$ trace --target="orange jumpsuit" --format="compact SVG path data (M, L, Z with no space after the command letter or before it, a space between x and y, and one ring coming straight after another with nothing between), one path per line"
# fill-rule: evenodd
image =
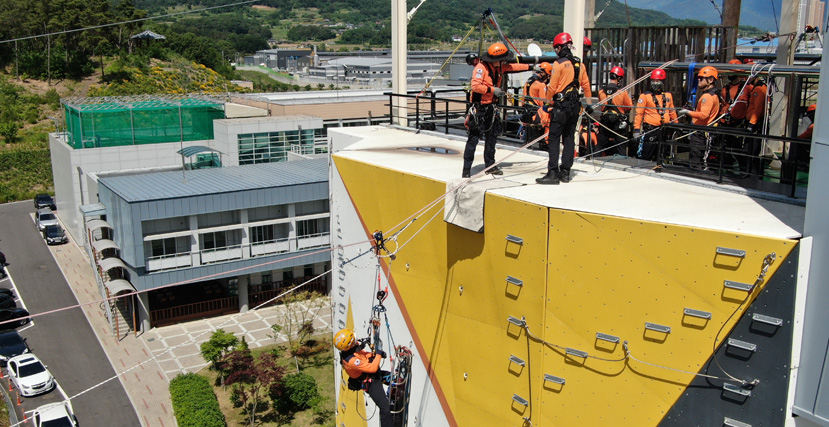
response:
M354 352L352 357L347 361L343 361L343 365L350 378L358 378L364 373L376 373L383 358L376 356L374 358L370 363L368 359L373 353L361 350Z
M754 86L748 103L747 119L750 125L755 126L762 122L765 114L767 89L766 84L761 84Z
M664 92L659 94L655 94L651 91L647 91L640 95L638 99L634 122L634 130L646 133L643 137L642 141L640 158L648 160L652 160L656 158L660 130L652 130L652 128L657 128L666 123L672 122L677 120L677 114L674 105L671 93Z
M696 111L690 112L689 115L692 119L692 124L703 126L709 126L715 121L719 114L720 108L719 98L716 90L712 88L706 91L701 94L697 103ZM710 149L708 136L705 132L695 131L689 138L690 148L689 159L691 168L702 169L707 168L707 159Z

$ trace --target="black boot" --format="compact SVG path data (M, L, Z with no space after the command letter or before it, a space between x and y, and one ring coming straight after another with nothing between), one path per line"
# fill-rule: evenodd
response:
M569 183L571 179L570 178L570 171L568 170L561 169L558 175L559 181L565 183Z
M497 166L492 166L488 171L487 169L486 174L497 175L503 175L503 171Z
M541 178L537 178L536 181L538 184L547 185L558 185L560 181L559 174L558 170L549 170L545 176Z
M470 170L468 170L464 169L462 172L462 178L469 178L470 176Z

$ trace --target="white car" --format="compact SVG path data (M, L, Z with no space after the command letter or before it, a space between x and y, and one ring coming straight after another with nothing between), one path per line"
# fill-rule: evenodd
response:
M54 225L59 225L57 218L53 211L49 208L42 208L37 211L35 215L35 219L38 230L42 232L47 226Z
M47 404L39 407L33 412L33 417L35 427L77 427L78 425L76 417L73 413L71 403L68 401Z
M44 364L32 353L22 355L13 357L8 361L8 371L11 380L18 389L22 396L28 397L47 392L52 390L55 386L55 381L52 375Z

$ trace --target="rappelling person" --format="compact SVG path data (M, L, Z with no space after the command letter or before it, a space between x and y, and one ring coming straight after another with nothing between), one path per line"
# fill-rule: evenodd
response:
M381 350L374 353L362 350L368 341L368 339L357 340L353 330L345 328L337 332L334 337L334 345L340 352L340 360L342 365L349 377L348 384L349 390L362 390L368 393L380 412L380 427L392 427L393 421L390 409L390 404L383 387L384 379L389 377L389 372L379 370L381 362L387 355Z
M541 108L546 98L547 85L552 71L552 65L546 62L543 62L536 67L536 72L532 78L533 82L527 89L525 101L525 111L522 120L525 124L526 134L527 135L526 142L532 141L544 134L549 123L549 115ZM538 149L546 151L547 147L546 138L538 142Z
M544 177L535 179L537 183L546 185L570 182L570 170L572 166L574 157L574 137L581 107L579 87L584 90L584 96L588 98L592 97L589 81L587 77L586 67L583 67L580 59L572 54L572 37L567 33L560 33L554 39L554 45L558 58L552 65L553 69L546 95L549 103L544 107L550 115L550 120L548 140L548 171ZM563 140L563 151L559 165L560 144ZM588 114L592 113L592 109L589 105L586 109Z
M678 113L690 116L694 125L705 126L713 125L719 114L720 108L719 96L716 87L716 82L718 75L716 68L709 66L705 66L699 72L697 76L699 97L695 111L690 111L686 109L681 109ZM701 131L694 131L689 137L690 150L689 157L689 161L691 169L707 169L707 158L710 147L709 136L707 132Z
M464 152L463 161L462 177L469 178L476 148L480 137L485 137L484 156L485 168L495 164L495 146L497 138L501 131L501 123L497 113L496 105L499 98L506 94L501 87L504 73L526 71L530 68L528 64L509 63L515 59L514 53L508 50L503 43L498 42L491 45L485 53L480 57L480 61L474 68L471 83L471 104L467 117L466 123L469 135ZM487 170L486 174L503 175L501 169L496 166Z
M600 126L598 132L598 141L597 150L608 156L615 154L626 155L626 148L623 142L628 139L629 123L629 113L633 104L630 96L627 91L621 89L621 83L625 74L623 68L616 66L609 71L609 83L599 90L598 97L600 102L610 97L610 100L601 106Z
M656 69L651 72L649 83L649 90L639 95L636 106L634 125L634 141L640 141L641 150L637 150L637 156L646 160L655 160L662 124L676 121L677 115L671 93L666 91L664 86L667 75L663 69Z
M728 82L723 87L720 93L720 98L722 101L722 105L720 113L721 118L719 124L720 126L732 128L741 128L744 126L750 97L753 90L753 86L747 83L745 77L738 74L732 74L728 76ZM745 171L748 163L746 157L743 155L736 156L728 153L744 153L743 147L744 145L742 138L734 135L723 135L725 142L725 146L730 150L725 153L726 166L730 171L736 157L740 171ZM728 64L733 64L742 65L742 61L738 59L731 59Z

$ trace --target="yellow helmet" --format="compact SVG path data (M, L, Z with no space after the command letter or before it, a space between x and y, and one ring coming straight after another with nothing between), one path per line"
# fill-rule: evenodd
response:
M351 349L356 343L356 338L352 329L344 328L337 332L334 337L334 345L337 349L341 351L345 351Z

